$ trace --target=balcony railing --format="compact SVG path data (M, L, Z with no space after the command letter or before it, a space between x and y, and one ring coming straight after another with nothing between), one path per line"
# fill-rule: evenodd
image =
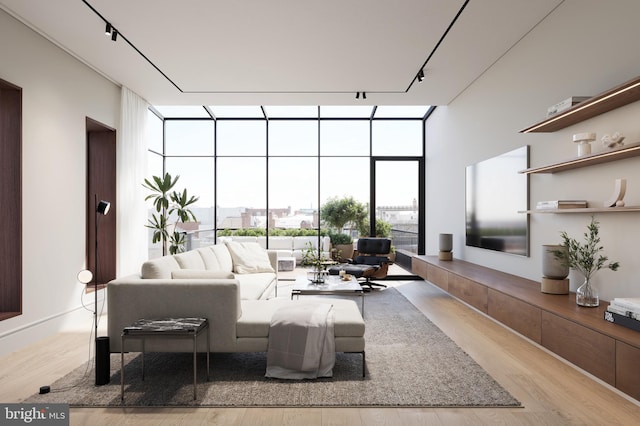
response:
M216 230L213 228L203 228L197 230L187 231L183 231L186 240L185 251L189 251L195 249L212 245L216 243ZM392 228L390 238L396 250L397 251L418 254L418 233L414 231L404 230ZM162 250L160 245L150 245L150 258L154 257L158 257L162 255Z
M390 237L397 251L400 250L416 254L418 254L418 233L413 231L403 230L392 228Z

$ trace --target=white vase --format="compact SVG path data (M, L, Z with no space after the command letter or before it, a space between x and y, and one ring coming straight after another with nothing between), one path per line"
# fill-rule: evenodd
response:
M542 271L544 277L557 280L564 280L569 274L569 265L562 259L558 259L553 252L556 251L562 251L565 255L565 260L568 256L568 252L565 246L561 245L542 245Z
M452 251L453 248L452 243L452 234L448 234L442 233L444 234L439 234L439 251L444 252L448 252Z

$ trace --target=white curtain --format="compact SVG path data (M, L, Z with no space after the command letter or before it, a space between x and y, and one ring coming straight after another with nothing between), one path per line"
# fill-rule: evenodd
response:
M147 228L143 225L147 224L147 210L144 199L147 194L142 186L147 170L147 118L149 104L135 93L123 86L121 96L121 114L117 150L117 251L117 277L139 272L141 265L148 257Z

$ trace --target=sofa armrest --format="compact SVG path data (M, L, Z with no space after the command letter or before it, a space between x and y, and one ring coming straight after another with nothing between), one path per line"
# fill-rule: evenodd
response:
M121 334L124 327L142 318L187 317L203 317L209 320L210 347L212 351L234 347L236 343L236 323L241 314L239 284L235 279L145 279L126 277L110 282L107 287L108 331L111 352L119 352L121 348ZM190 344L183 340L167 347L167 351L192 351ZM204 338L198 348L205 349Z
M277 250L267 249L267 253L269 258L269 260L276 274L276 279L277 281L278 269L278 252Z

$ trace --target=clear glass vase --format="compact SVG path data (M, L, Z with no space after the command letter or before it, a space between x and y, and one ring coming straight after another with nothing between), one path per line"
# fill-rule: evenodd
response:
M322 284L325 282L328 275L328 272L323 270L315 269L313 271L307 272L307 277L309 281L314 284Z
M576 291L576 302L579 306L590 307L595 307L599 306L599 296L597 288L593 286L587 277L584 282Z

